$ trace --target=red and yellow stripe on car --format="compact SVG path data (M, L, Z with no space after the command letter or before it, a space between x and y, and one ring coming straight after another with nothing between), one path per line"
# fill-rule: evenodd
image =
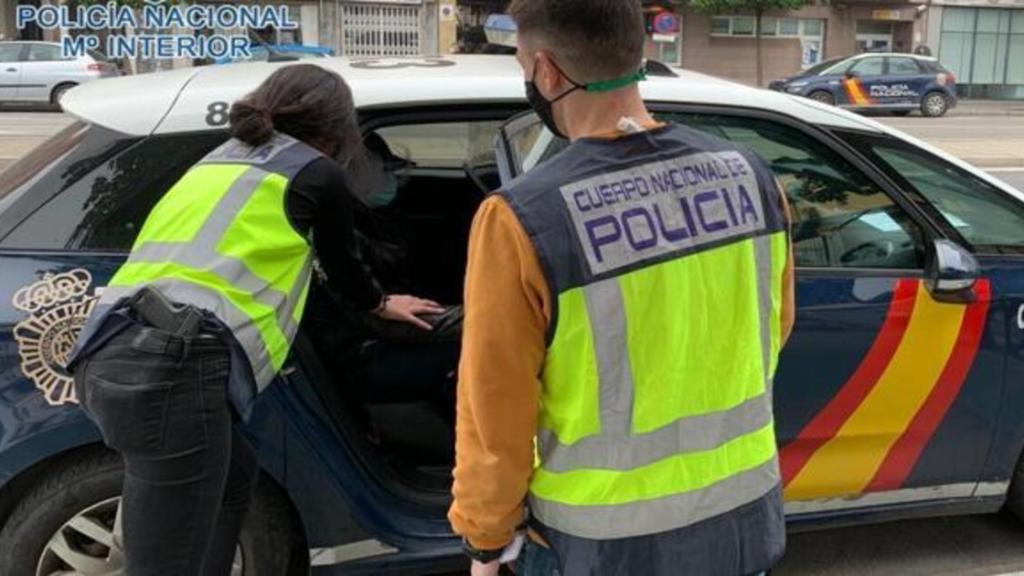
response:
M857 106L871 106L873 102L869 95L865 93L862 85L857 77L850 77L843 80L843 85L850 103Z
M990 283L981 279L974 288L976 298L972 304L948 304L935 301L920 280L898 280L886 319L873 344L855 372L832 399L780 453L786 498L790 500L806 500L897 489L902 486L961 389L979 347L990 303Z

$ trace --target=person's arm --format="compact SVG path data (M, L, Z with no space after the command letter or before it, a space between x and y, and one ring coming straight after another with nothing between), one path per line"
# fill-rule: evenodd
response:
M780 181L776 181L780 195L786 222L787 246L787 262L783 274L781 322L781 329L782 333L780 347L784 347L792 333L795 322L796 305L795 300L795 285L794 256L792 240L792 214L785 190Z
M507 546L525 520L524 504L534 463L534 447L541 387L540 376L546 352L546 333L551 313L550 294L532 245L507 203L497 196L486 200L475 218L471 234L465 296L465 320L458 388L456 458L453 489L454 501L448 516L455 531L477 550L496 550Z
M385 294L360 256L356 241L354 225L354 199L349 190L348 180L342 167L330 158L320 158L304 168L294 179L289 188L286 201L288 216L298 232L307 237L312 236L312 241L321 269L326 277L328 291L336 298L360 311L372 312L388 320L408 322L429 330L431 325L418 318L418 314L440 313L443 309L436 303L410 296L390 296Z

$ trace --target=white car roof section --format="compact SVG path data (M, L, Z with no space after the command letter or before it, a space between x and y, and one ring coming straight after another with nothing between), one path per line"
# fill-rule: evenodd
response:
M292 63L246 63L218 66L210 66L105 80L85 85L69 92L64 101L65 110L84 119L130 134L168 133L209 129L214 126L208 120L210 104L221 102L231 103L254 89L277 68ZM363 109L451 103L525 103L522 73L512 56L445 56L437 59L391 58L369 59L328 58L305 62L325 67L340 73L352 87L357 106ZM858 116L832 108L810 106L802 99L771 91L761 90L694 72L678 70L679 78L653 77L641 86L646 99L653 101L735 106L776 111L815 124L875 131L877 126Z
M152 74L109 78L80 85L70 90L62 97L61 104L65 111L84 120L127 134L144 135L152 133L188 82L196 75L197 69L190 68Z

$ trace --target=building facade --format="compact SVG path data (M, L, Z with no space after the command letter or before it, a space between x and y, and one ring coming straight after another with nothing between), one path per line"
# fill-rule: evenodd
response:
M274 0L274 4L287 4L292 17L299 25L297 29L253 31L233 30L201 30L199 34L251 34L269 43L314 45L332 48L339 55L374 57L385 56L434 55L455 51L456 45L457 14L455 0ZM33 27L19 30L16 26L15 13L19 4L66 4L75 0L0 0L0 40L40 40L59 41L62 30L43 30ZM138 72L192 65L190 61L133 62ZM119 33L129 34L134 32L120 29ZM229 2L207 1L212 4Z
M821 61L869 51L913 52L934 55L957 76L961 94L968 97L1024 99L1024 0L917 0L905 1L867 0L820 0L799 10L767 13L762 20L762 61L765 83L775 78L790 76ZM648 57L695 70L751 84L756 83L756 49L754 16L747 14L704 15L678 2L664 0L648 2Z

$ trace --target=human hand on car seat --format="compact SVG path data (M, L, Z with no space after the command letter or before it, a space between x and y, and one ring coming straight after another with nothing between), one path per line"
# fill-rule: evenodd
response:
M374 313L381 318L390 321L409 323L427 331L434 329L431 325L419 317L419 315L430 314L440 314L444 312L444 308L439 304L433 301L407 295L388 295L381 308Z

